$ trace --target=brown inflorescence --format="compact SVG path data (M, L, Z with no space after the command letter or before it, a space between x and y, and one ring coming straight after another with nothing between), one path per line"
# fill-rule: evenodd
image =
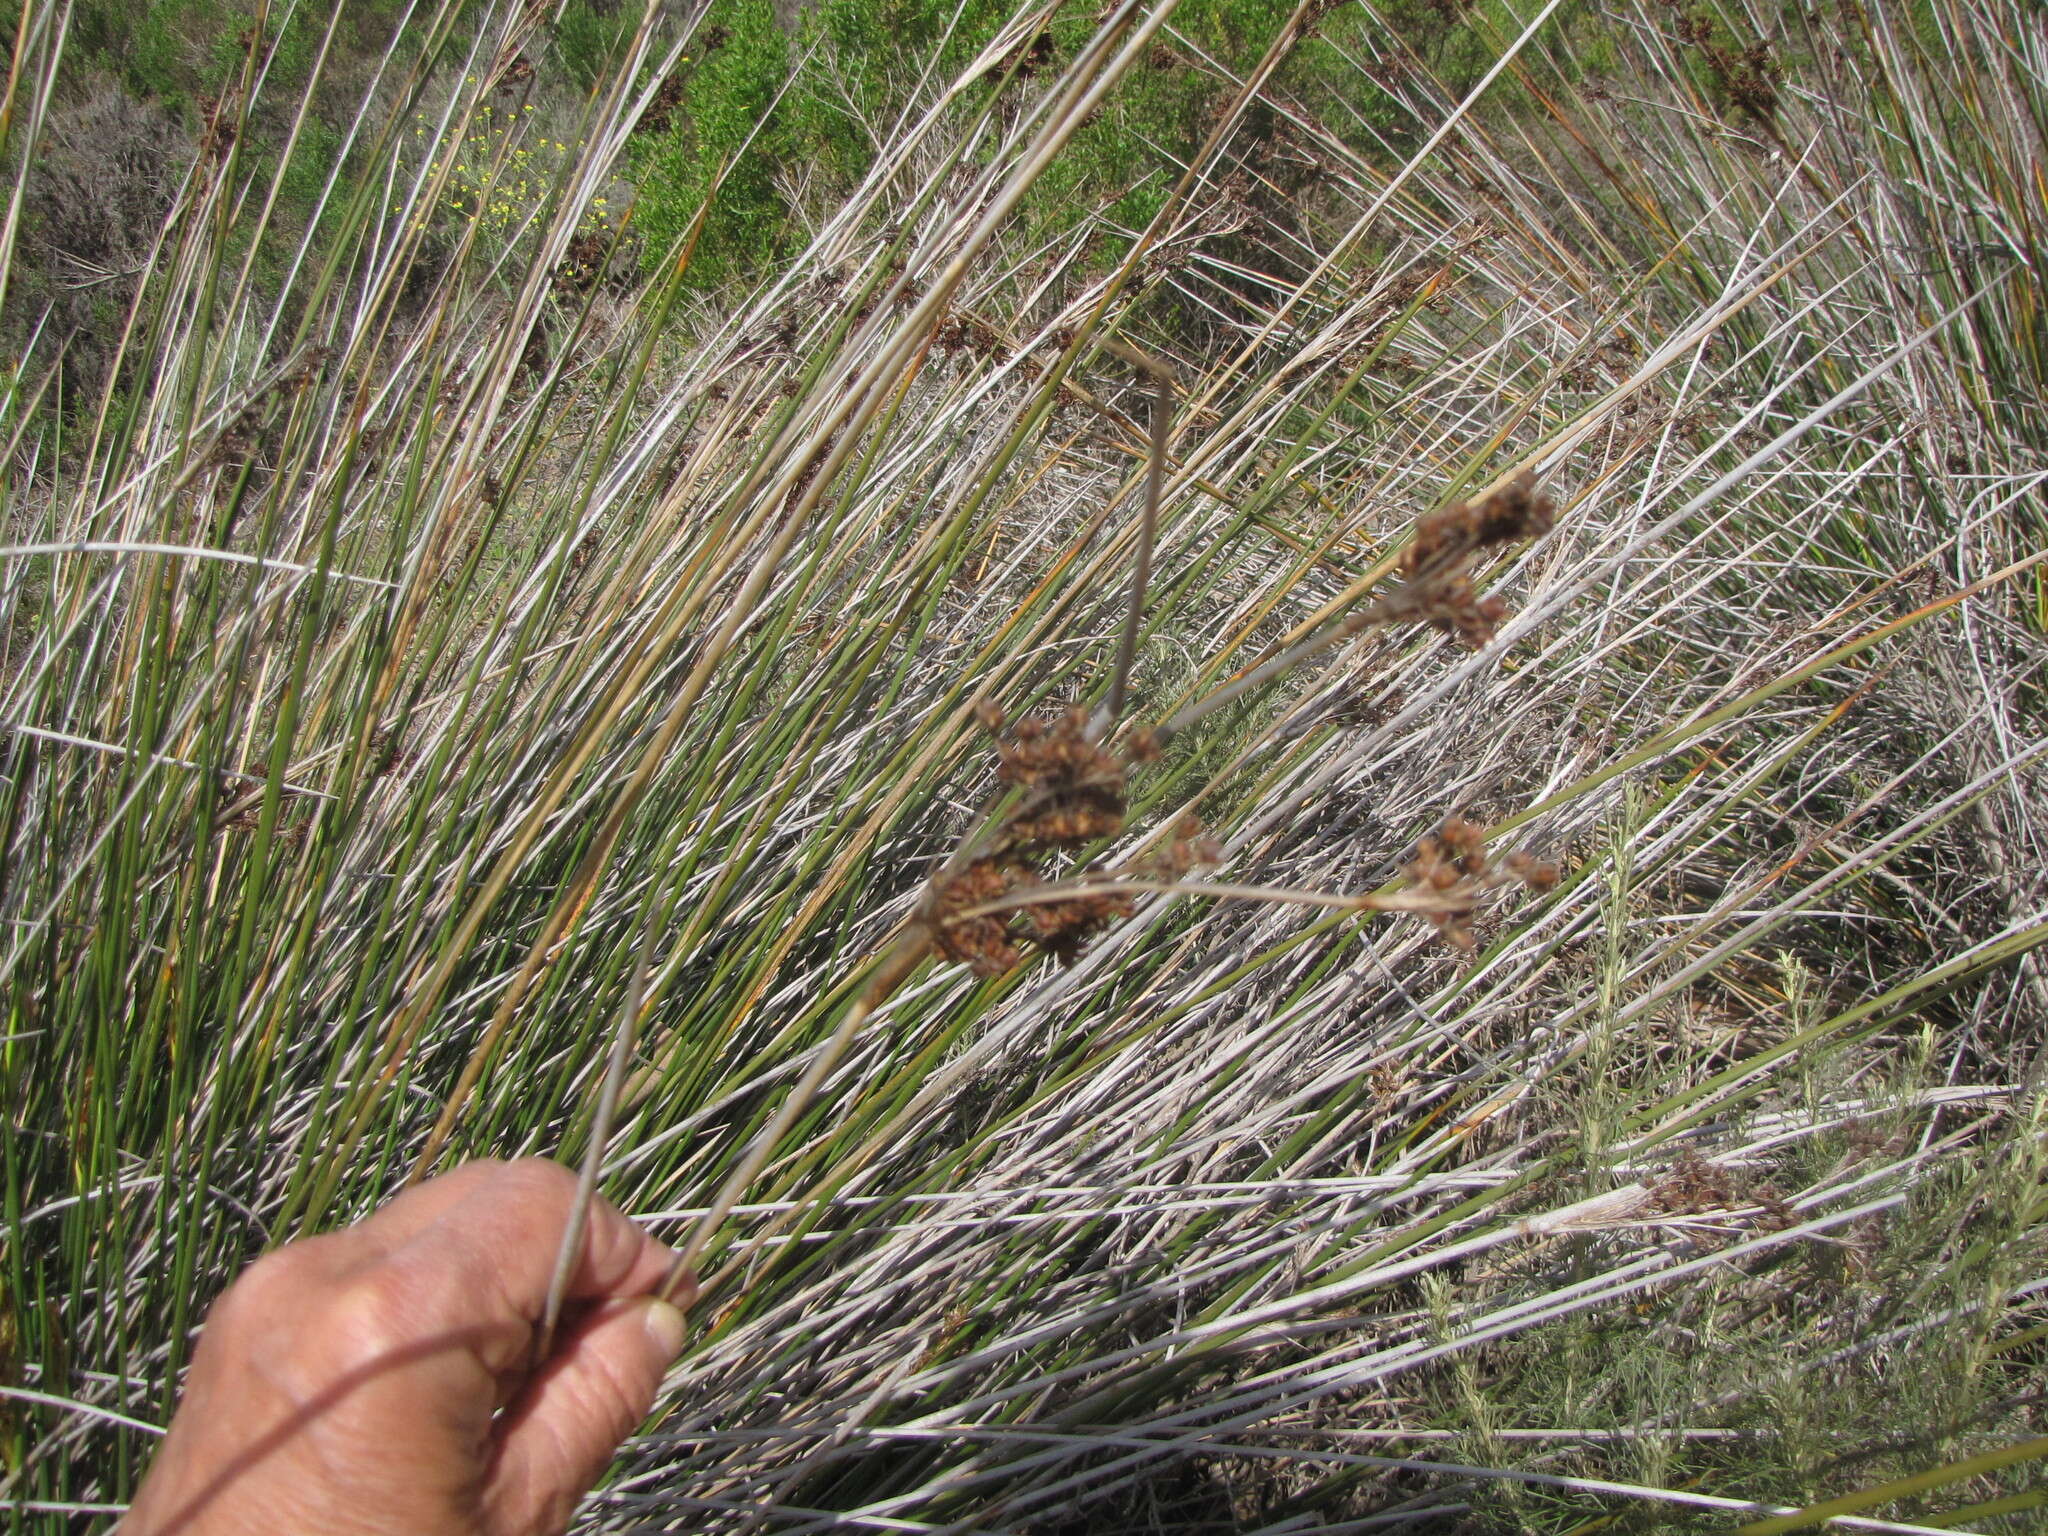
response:
M1010 846L1035 845L1070 849L1121 832L1125 814L1123 763L1088 738L1085 711L1074 707L1049 726L1031 718L1019 722L1010 740L999 745L998 779L1023 788L1027 794L1004 825L1004 838Z
M1167 731L1135 729L1120 756L1099 744L1085 709L1072 706L1050 721L1025 717L1002 735L1008 721L1003 709L984 699L973 710L979 725L997 740L997 779L1017 793L1000 821L975 837L931 883L919 910L918 925L938 953L987 977L1021 964L1024 942L1070 965L1092 937L1134 910L1133 896L1119 882L1179 884L1195 868L1221 862L1222 850L1191 817L1179 824L1167 844L1131 867L1048 876L1045 862L1120 834L1126 825L1126 773L1159 757ZM1361 622L1424 620L1479 646L1491 640L1506 605L1475 591L1470 568L1475 556L1495 546L1540 535L1553 526L1554 506L1525 471L1485 497L1447 507L1420 520L1404 566L1405 580ZM1559 879L1555 867L1518 852L1492 863L1479 826L1455 816L1421 842L1404 870L1421 900L1400 902L1419 911L1448 943L1468 952L1477 946L1471 918L1484 891L1512 883L1547 891ZM968 345L974 335L972 317L956 317L941 328L940 345Z
M1029 718L1017 722L1007 740L998 739L997 779L1024 791L1017 804L984 841L985 852L934 879L925 900L922 917L937 951L985 976L1001 974L1022 961L1017 944L1025 940L1070 965L1090 938L1133 909L1132 897L1122 892L1078 892L1045 900L1021 902L1004 914L980 910L1045 883L1038 864L1049 852L1074 850L1122 831L1125 815L1123 762L1089 738L1086 711L1074 707L1050 722ZM977 722L993 736L1003 731L1007 718L999 707L985 700L974 709ZM1075 879L1076 887L1091 876L1114 881L1116 872L1096 870Z
M1436 905L1422 912L1446 942L1467 953L1477 946L1470 918L1482 892L1514 881L1538 891L1554 888L1559 876L1556 867L1522 852L1510 854L1496 867L1486 853L1484 829L1461 817L1451 817L1435 834L1422 837L1415 856L1402 871L1417 890L1435 899Z
M1549 499L1536 491L1533 473L1525 470L1487 497L1475 502L1456 502L1420 517L1405 562L1411 576L1455 564L1489 546L1537 536L1550 530L1555 510Z
M1134 906L1133 897L1122 893L1093 893L1029 905L1025 913L1033 940L1062 965L1074 964L1088 941L1116 920L1130 915ZM1110 879L1108 872L1097 871Z
M636 125L636 131L651 136L665 132L680 112L687 96L687 77L681 73L666 77L657 88Z
M1388 601L1398 614L1421 618L1477 648L1490 642L1507 609L1499 598L1477 596L1469 569L1472 559L1489 548L1544 534L1553 524L1555 505L1535 488L1534 475L1526 469L1490 495L1476 501L1455 503L1419 518L1405 561L1406 585Z
M1206 834L1202 824L1195 816L1187 815L1177 823L1166 846L1132 866L1131 873L1151 880L1176 881L1184 879L1195 870L1221 864L1224 850L1216 839Z
M941 352L950 353L963 351L999 363L1009 360L1009 349L997 328L978 315L963 311L952 314L938 325L933 336L934 344Z
M1725 1169L1703 1158L1695 1151L1687 1148L1665 1174L1650 1185L1649 1192L1653 1209L1662 1215L1687 1215L1730 1208L1738 1203L1737 1188Z
M554 271L554 281L560 286L573 291L585 291L593 286L605 275L610 257L610 242L607 233L592 229L578 234L568 243L563 258Z
M1542 860L1524 851L1518 851L1508 855L1503 861L1503 866L1510 875L1532 891L1546 892L1556 887L1561 874L1556 864Z
M979 976L1001 975L1017 965L1021 958L1014 944L1011 925L1007 917L985 913L965 915L1005 897L1020 886L1036 882L1030 871L1020 863L997 857L983 857L955 873L942 875L934 881L928 897L930 931L935 948L947 958L966 965Z

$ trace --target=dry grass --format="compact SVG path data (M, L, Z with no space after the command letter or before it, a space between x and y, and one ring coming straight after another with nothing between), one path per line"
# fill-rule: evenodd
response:
M2032 1434L2039 1400L2043 798L2038 149L2048 58L2025 9L1946 1L1818 23L1745 9L1474 12L1488 58L1456 91L1368 11L1303 9L1265 62L1226 61L1236 98L1155 225L1094 266L1031 220L1031 186L1105 95L1172 37L1167 10L1121 5L1062 71L1006 79L1039 20L1026 12L961 83L932 91L802 255L756 292L704 299L669 281L623 297L555 279L680 34L642 28L641 59L590 101L566 181L521 238L465 246L396 129L422 113L455 136L544 32L508 7L451 58L394 62L357 126L359 164L280 293L242 266L265 193L233 146L196 158L150 266L116 393L65 420L10 402L5 575L5 1292L0 1304L0 1497L19 1531L118 1508L169 1405L203 1301L262 1245L360 1213L409 1176L466 1153L599 1153L604 1189L703 1261L701 1328L651 1426L585 1515L589 1530L1708 1530L1936 1468L1954 1475L1835 1518L1837 1529L2025 1529L2035 1504L1915 1521L2040 1493L2035 1464L1971 1461ZM947 912L999 929L988 972L939 910L995 825L1088 799L1097 819L1023 842L1070 844L1085 947L967 892ZM1360 625L1425 575L1452 506L1503 506L1530 472L1557 498L1554 530L1499 553L1438 627ZM1428 922L1370 906L1188 896L1192 818L1210 886L1358 897L1523 844L1561 865L1554 888ZM1131 705L1065 727L1077 761L1120 719L1170 723L1151 751L1117 749L1114 815L1081 774L1043 805L1045 733L996 768L976 716L1090 711L1127 686ZM1307 28L1399 104L1399 125L1274 83ZM1315 167L1261 277L1232 243L1276 144ZM50 123L64 13L31 5L9 130L19 147ZM1163 438L1115 340L1170 362L1180 388ZM619 1101L590 1128L610 1047Z

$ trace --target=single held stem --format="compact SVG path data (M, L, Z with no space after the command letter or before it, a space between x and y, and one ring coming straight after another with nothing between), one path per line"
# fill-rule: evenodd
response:
M1125 361L1154 383L1146 483L1138 530L1129 598L1107 698L1089 723L1088 738L1098 741L1114 729L1123 716L1150 575L1170 431L1174 373L1169 364L1114 339L1104 339L1099 345ZM979 854L1003 817L1016 812L1015 790L999 793L977 818L972 832L961 840L940 871L941 877L957 873Z
M773 1116L755 1138L677 1254L657 1294L672 1298L715 1232L759 1173L790 1126L802 1115L863 1024L930 950L930 933L922 923L913 923L899 938Z
M718 1228L765 1165L784 1134L804 1112L867 1018L933 949L932 931L927 921L915 920L901 935L798 1082L754 1140L680 1250L663 1283L661 1294L672 1296ZM1136 368L1154 384L1145 493L1138 528L1128 606L1106 703L1091 725L1090 735L1097 740L1122 719L1150 575L1171 422L1173 372L1167 363L1116 341L1104 341L1104 347ZM970 859L982 833L995 821L1008 797L1000 795L977 832L965 838L946 867L954 871Z
M620 1097L636 1043L660 902L650 893L635 959L594 1110L569 1222L560 1243L540 1323L535 1337L531 1365L536 1368L548 1355L559 1323L568 1288L581 1255L588 1216Z

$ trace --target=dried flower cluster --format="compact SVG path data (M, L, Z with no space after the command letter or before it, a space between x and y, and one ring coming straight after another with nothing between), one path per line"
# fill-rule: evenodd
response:
M883 969L879 997L928 949L983 976L1001 975L1023 962L1025 944L1070 964L1107 925L1130 914L1141 890L1181 887L1193 869L1221 862L1221 850L1191 818L1177 827L1163 848L1129 867L1049 867L1125 830L1129 770L1156 759L1184 720L1127 731L1121 753L1102 745L1100 724L1078 705L1049 721L1026 717L1004 735L1005 715L985 702L976 717L995 742L1004 801L931 880L898 958ZM1498 598L1478 596L1471 571L1477 557L1494 547L1540 535L1553 526L1554 506L1525 471L1485 498L1454 504L1419 520L1400 583L1386 597L1330 632L1339 636L1375 624L1425 621L1480 647L1489 641L1506 610ZM1513 883L1543 891L1557 884L1557 868L1518 851L1495 863L1485 852L1483 829L1458 817L1422 841L1403 871L1415 889L1399 895L1352 898L1360 909L1417 911L1453 946L1469 952L1476 944L1471 919L1484 893ZM952 344L971 345L972 328L956 317ZM1120 667L1107 710L1115 714L1126 674ZM1252 894L1245 888L1219 888L1218 894ZM1142 606L1142 576L1132 611Z
M1799 1214L1771 1184L1746 1173L1709 1161L1690 1148L1682 1151L1667 1171L1648 1185L1650 1210L1663 1217L1681 1217L1715 1213L1734 1213L1745 1207L1756 1207L1758 1214L1749 1223L1759 1233L1787 1230L1799 1224ZM1852 1240L1851 1262L1859 1257Z
M1087 737L1085 711L1071 707L1051 726L1032 718L1019 721L1009 742L999 743L997 777L1001 782L1023 788L1026 796L1004 825L1008 843L1070 847L1115 834L1122 828L1125 809L1123 764Z
M1175 881L1183 879L1196 870L1215 866L1223 861L1224 853L1221 844L1207 833L1198 818L1187 816L1175 827L1171 838L1163 848L1133 864L1130 871L1133 875L1157 881Z
M1727 104L1746 113L1767 130L1772 126L1779 103L1778 85L1784 73L1767 43L1760 41L1744 46L1719 42L1713 19L1706 12L1687 10L1684 0L1663 0L1676 17L1675 28L1679 40L1694 49L1705 62Z
M1128 893L1085 891L1054 896L1040 873L1046 855L1073 851L1123 830L1125 812L1123 762L1089 738L1086 712L1074 707L1051 723L1026 718L998 746L998 780L1023 792L979 853L961 868L940 874L928 894L926 918L938 951L983 975L1001 974L1020 962L1017 942L1027 939L1065 963L1072 963L1089 938L1133 908ZM1038 888L1049 892L1043 899L1019 901L1012 911L988 912L981 909ZM1002 730L1002 711L984 705L979 720L992 734ZM1083 875L1113 879L1109 871L1089 870Z
M1490 495L1478 501L1454 503L1419 519L1405 562L1406 584L1387 600L1391 616L1424 620L1478 648L1490 642L1507 609L1499 597L1478 597L1469 568L1477 555L1492 547L1542 535L1552 527L1556 508L1549 498L1536 491L1533 473L1523 471Z
M1008 360L1011 349L999 329L980 316L966 311L956 311L939 325L933 337L933 344L942 353L965 352L998 364Z
M613 239L609 228L587 228L575 235L566 247L563 259L553 271L556 285L573 293L586 292L608 277L611 268Z
M990 914L976 910L997 902L1024 884L1035 883L1029 869L1021 861L999 856L982 856L958 872L938 875L926 897L933 943L943 957L968 966L978 976L1000 975L1017 965L1022 958L1015 945L1014 917L1009 914Z
M1560 375L1561 382L1571 389L1589 390L1603 386L1609 376L1616 378L1626 377L1633 369L1640 356L1640 346L1628 332L1618 332L1595 345L1572 367Z
M1135 898L1122 892L1097 892L1030 904L1023 912L1037 946L1064 965L1074 964L1089 941L1115 921L1132 913Z
M1422 837L1415 856L1402 870L1418 892L1432 898L1431 905L1421 909L1446 942L1467 953L1477 945L1470 918L1482 893L1513 882L1541 892L1555 886L1560 875L1556 867L1519 850L1494 865L1485 850L1483 828L1458 816L1447 820L1436 834Z
M1705 1159L1692 1149L1685 1149L1666 1173L1651 1184L1649 1191L1652 1209L1662 1215L1688 1215L1733 1208L1740 1203L1736 1183L1727 1170Z

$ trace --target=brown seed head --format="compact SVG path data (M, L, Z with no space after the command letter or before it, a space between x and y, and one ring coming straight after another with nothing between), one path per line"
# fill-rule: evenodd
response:
M1652 1183L1649 1193L1655 1209L1662 1215L1683 1215L1725 1209L1737 1203L1737 1192L1726 1170L1702 1157L1693 1149L1683 1152L1664 1176Z
M1019 814L1005 828L1014 843L1073 847L1116 835L1123 828L1124 810L1121 796L1100 790L1086 789L1062 795L1057 802L1030 814Z
M1480 501L1455 503L1419 518L1404 564L1408 581L1385 601L1393 616L1426 621L1477 649L1491 642L1508 609L1498 597L1478 597L1470 575L1470 563L1483 549L1542 534L1553 525L1554 505L1536 491L1533 474L1526 470Z
M1403 868L1403 874L1417 890L1432 898L1431 907L1421 913L1436 927L1441 938L1468 953L1477 943L1469 918L1484 893L1514 881L1538 891L1552 889L1559 877L1556 867L1519 850L1495 864L1485 850L1485 828L1462 817L1452 816L1436 832L1419 839L1415 855Z
M983 914L969 917L957 915L1000 899L1020 886L1036 882L1028 869L1010 861L987 857L975 860L958 873L935 880L927 898L933 944L946 958L966 965L979 976L1001 975L1017 965L1021 958L1014 945L1009 923L999 915Z
M1163 846L1129 866L1126 873L1133 878L1171 882L1183 879L1194 870L1221 864L1224 851L1216 839L1206 834L1199 820L1191 815L1183 817L1173 830L1170 840Z
M1134 904L1130 896L1122 894L1093 894L1060 901L1034 904L1025 910L1033 938L1041 948L1065 966L1074 964L1088 941L1114 921L1130 914Z
M1538 859L1525 851L1518 851L1508 855L1502 862L1507 871L1528 888L1540 892L1549 891L1556 886L1560 878L1560 871L1556 864Z
M1486 547L1541 535L1554 525L1555 504L1535 490L1534 473L1524 470L1490 495L1476 502L1457 502L1419 518L1405 564L1410 575L1420 576L1434 569L1448 570L1461 567L1463 561Z
M1052 725L1028 718L1017 723L1010 741L999 745L998 778L1029 792L1004 829L1011 845L1036 843L1067 848L1116 834L1122 827L1125 809L1123 768L1117 759L1087 738L1085 710L1069 709Z

